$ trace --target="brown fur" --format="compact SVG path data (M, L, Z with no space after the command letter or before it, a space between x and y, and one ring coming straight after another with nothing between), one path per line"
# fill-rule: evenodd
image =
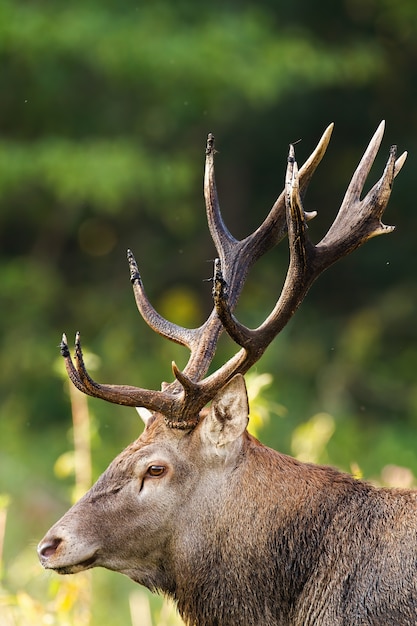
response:
M48 533L38 549L44 565L64 574L95 566L103 566L126 574L139 583L174 598L185 623L190 626L347 626L394 625L409 626L417 624L417 495L414 491L378 489L331 468L305 464L265 447L247 433L245 418L235 419L234 406L226 417L222 407L214 409L190 432L169 429L161 416L151 420L143 435L116 458L96 484ZM149 477L146 472L150 464L167 466L162 478ZM230 421L234 422L232 439L226 437ZM210 425L210 417L223 422ZM235 436L239 422L242 432Z

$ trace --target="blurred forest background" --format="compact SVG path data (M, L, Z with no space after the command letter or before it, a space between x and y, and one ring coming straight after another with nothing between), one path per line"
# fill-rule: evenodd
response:
M283 187L288 144L299 139L296 155L300 164L308 157L328 123L335 121L334 137L306 195L305 209L319 211L309 230L316 242L333 220L354 169L381 118L387 121L386 135L367 187L379 179L392 142L410 155L396 182L384 221L397 227L393 235L375 239L328 271L311 290L299 312L261 360L250 381L254 398L254 417L270 417L255 423L258 435L266 444L304 459L332 464L383 484L412 484L417 473L417 291L415 260L417 218L413 191L417 164L417 6L414 0L233 1L157 0L153 2L94 0L0 0L0 530L5 527L0 592L0 622L7 625L54 624L175 624L175 617L151 599L152 617L138 617L144 600L133 583L112 572L98 571L91 577L60 577L41 571L34 546L49 527L66 509L74 496L73 405L57 347L64 330L70 339L80 329L95 379L158 388L162 380L170 380L171 359L184 364L187 354L152 333L138 315L131 290L125 254L128 246L135 252L148 294L161 314L185 326L199 326L211 309L210 281L214 251L206 225L202 186L206 133L213 132L217 141L217 183L225 221L235 237L245 236L261 222ZM93 480L117 453L141 432L136 411L89 399L89 414ZM254 268L239 304L238 315L247 325L259 325L274 304L286 269L288 255L285 241ZM218 363L232 353L226 341L218 356Z

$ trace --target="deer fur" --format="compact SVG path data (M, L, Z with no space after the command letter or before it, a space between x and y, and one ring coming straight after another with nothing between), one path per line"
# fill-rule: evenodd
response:
M417 495L414 491L379 489L329 467L302 463L262 445L247 432L248 409L243 376L237 375L216 397L206 417L191 431L170 429L161 416L151 417L142 436L121 453L86 495L48 532L41 545L48 556L42 557L45 566L62 573L72 573L95 565L124 573L138 583L173 598L185 623L191 626L320 626L417 625ZM161 477L149 477L146 472L153 465L167 468Z

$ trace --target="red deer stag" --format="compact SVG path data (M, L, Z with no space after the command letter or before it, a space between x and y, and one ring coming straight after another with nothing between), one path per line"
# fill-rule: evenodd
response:
M64 335L61 348L71 382L86 394L119 404L142 408L140 412L146 424L143 434L114 460L92 488L48 532L37 548L42 565L64 575L99 566L122 573L144 586L173 598L185 623L191 626L315 626L417 625L417 491L378 489L332 468L306 464L267 448L247 433L248 403L243 375L255 363L296 310L315 278L326 268L374 236L393 231L380 220L389 199L393 181L405 161L406 153L396 160L396 147L392 147L382 177L361 200L363 187L382 140L384 125L379 125L354 174L334 223L317 246L308 239L306 221L315 215L302 210L302 196L327 147L333 126L328 127L314 152L298 172L293 145L289 150L285 187L262 225L244 240L236 240L227 229L220 213L214 177L214 137L208 136L204 186L209 228L217 250L213 283L214 309L200 328L186 329L161 318L147 299L133 254L128 252L131 279L138 309L152 330L190 349L190 359L182 372L173 362L174 381L157 391L128 386L99 384L85 370L79 334L76 338L73 361ZM291 258L285 283L273 311L257 329L247 328L232 315L250 266L287 234ZM224 329L240 347L236 354L215 372L207 374L220 335Z

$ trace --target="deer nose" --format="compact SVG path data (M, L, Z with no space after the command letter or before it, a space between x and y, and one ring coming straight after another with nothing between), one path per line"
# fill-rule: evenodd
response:
M38 547L37 552L38 550L39 559L43 562L49 558L54 555L58 547L61 543L63 539L57 538L53 538L53 539L41 542Z

